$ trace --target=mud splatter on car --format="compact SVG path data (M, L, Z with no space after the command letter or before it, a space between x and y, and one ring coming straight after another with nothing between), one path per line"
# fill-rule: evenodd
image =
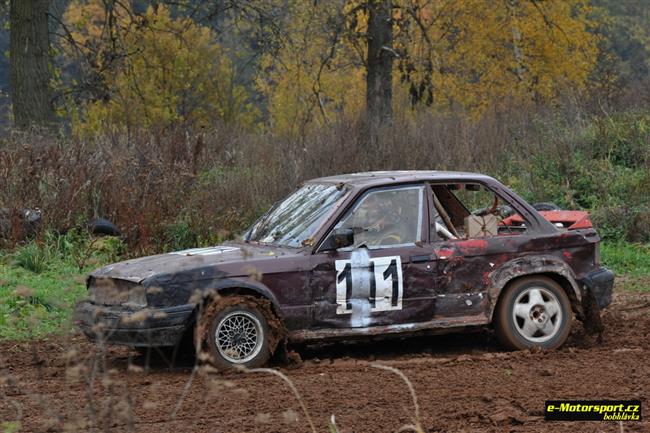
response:
M220 246L199 248L120 262L95 271L87 279L90 298L76 307L76 322L89 338L117 344L148 347L176 345L199 327L200 346L208 348L208 355L217 366L259 366L266 361L277 344L270 344L269 313L282 326L283 338L292 341L378 337L417 332L443 332L480 326L493 326L503 344L511 348L558 348L567 338L574 317L590 323L590 329L599 330L600 310L610 304L614 275L599 264L598 236L585 212L538 211L497 180L482 174L428 171L397 171L360 173L314 179L272 207L237 240ZM227 307L215 312L210 304L224 297L239 297L247 302L226 302ZM257 308L251 298L271 308Z

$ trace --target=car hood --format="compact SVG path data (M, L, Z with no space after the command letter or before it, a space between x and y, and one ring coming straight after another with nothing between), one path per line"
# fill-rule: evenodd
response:
M99 278L114 278L139 283L151 277L163 274L173 274L193 270L199 270L205 268L213 268L217 266L227 275L233 276L244 272L228 271L230 270L241 269L243 265L261 260L272 259L288 255L298 254L301 250L268 246L263 246L244 243L232 243L216 246L190 249L132 259L112 264L91 272L90 277Z

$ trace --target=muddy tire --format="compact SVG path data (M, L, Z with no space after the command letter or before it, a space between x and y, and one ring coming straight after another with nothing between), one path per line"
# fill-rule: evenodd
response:
M225 370L238 367L255 368L265 365L272 354L272 348L269 341L270 334L268 321L264 310L248 297L236 297L232 298L225 298L225 302L221 301L216 302L205 309L197 327L197 338L200 342L201 351L199 359L210 364L220 370Z
M543 276L534 276L519 279L508 285L500 297L495 312L494 324L497 336L502 345L509 349L516 350L528 349L536 347L543 349L555 349L561 346L566 340L570 332L573 318L573 314L570 303L566 293L560 285L551 279Z
M94 235L101 236L120 236L121 233L117 226L110 221L104 218L96 218L89 221L88 226L89 231Z

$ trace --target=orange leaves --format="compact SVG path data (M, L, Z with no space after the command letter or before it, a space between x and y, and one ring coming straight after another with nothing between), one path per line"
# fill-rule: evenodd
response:
M408 104L429 106L434 110L445 110L451 106L462 106L471 114L476 114L506 98L515 98L523 102L554 99L566 88L580 89L584 86L598 55L596 36L588 31L592 26L588 4L583 0L536 2L525 0L505 0L501 1L467 0L460 1L394 0L394 51L397 55L394 76L394 107L396 112L408 110ZM287 29L291 42L282 50L278 59L267 59L268 64L274 64L268 75L264 74L259 82L270 103L269 107L274 127L285 132L325 123L339 115L357 115L364 110L366 26L365 0L310 2L303 0L294 0L290 9L292 27ZM342 20L343 31L335 35L335 25L337 17Z

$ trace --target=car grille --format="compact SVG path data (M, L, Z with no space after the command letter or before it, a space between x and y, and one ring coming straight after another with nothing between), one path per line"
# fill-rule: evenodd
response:
M101 305L105 305L142 304L143 302L134 302L134 300L142 300L144 297L144 287L137 283L124 280L108 278L97 278L91 277L88 283L88 288L91 302Z

